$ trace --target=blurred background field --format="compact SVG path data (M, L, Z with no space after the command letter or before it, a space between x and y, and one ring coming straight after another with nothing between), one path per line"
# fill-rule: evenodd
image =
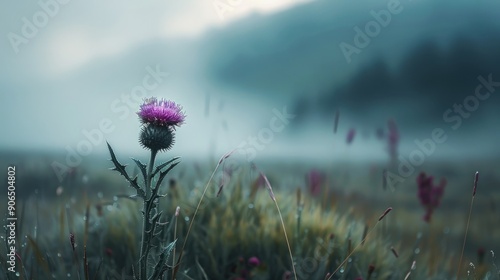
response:
M270 180L282 209L299 274L299 279L323 279L327 271L332 272L355 246L361 242L365 230L373 228L379 216L389 206L394 209L375 229L364 244L357 249L343 275L344 279L367 278L369 265L376 266L372 279L403 279L409 271L413 260L418 264L410 279L453 279L458 265L472 190L474 170L482 170L465 250L462 278L470 273L469 279L495 279L498 275L497 262L491 253L500 251L499 203L500 196L494 189L499 179L495 169L495 161L472 161L466 162L437 162L426 165L424 170L431 170L437 178L445 177L448 181L441 204L435 211L429 224L423 221L424 210L417 197L416 174L407 178L393 190L383 187L382 169L386 166L382 163L326 163L316 164L300 162L265 161L258 164ZM81 260L85 237L90 272L98 274L97 279L127 279L132 276L131 265L137 254L140 228L140 202L127 198L133 191L121 177L108 169L112 164L105 158L94 157L91 164L76 168L60 183L54 174L45 170L50 161L50 156L30 156L11 157L10 165L14 163L19 171L17 186L18 217L20 217L18 237L26 275L33 275L34 271L43 279L66 277L73 279L82 268L73 259L69 234L75 233L79 261ZM182 279L202 279L205 274L210 279L278 279L290 273L291 267L278 215L258 173L248 162L236 156L221 168L210 187L194 229L183 266ZM161 187L168 194L162 203L166 221L173 225L175 208L181 208L176 235L182 242L188 224L201 193L217 160L203 162L183 160ZM225 180L223 195L216 197L221 181ZM248 264L251 257L257 257L260 264L253 266ZM321 174L320 181L311 181L311 174ZM174 231L170 226L167 234L171 239ZM398 252L398 259L392 254L391 247ZM331 243L332 255L326 252ZM302 218L298 227L297 215ZM472 262L476 268L467 266Z

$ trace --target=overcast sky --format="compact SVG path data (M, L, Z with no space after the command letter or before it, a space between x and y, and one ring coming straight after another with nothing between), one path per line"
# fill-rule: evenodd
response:
M3 135L0 141L1 148L47 148L63 151L66 146L76 146L84 137L80 131L96 129L102 119L111 119L116 128L107 138L118 146L132 148L138 145L135 141L139 126L134 113L140 104L134 100L135 109L128 105L131 113L126 115L109 109L114 102L124 103L122 95L131 95L131 90L142 82L149 73L147 67L170 74L147 94L175 100L183 105L188 116L186 128L180 129L177 145L182 150L191 149L207 151L209 139L217 132L204 121L208 91L192 86L197 83L193 74L180 73L183 65L196 66L196 62L191 58L200 54L181 52L163 54L172 57L181 56L174 63L163 63L161 47L175 44L179 41L194 41L208 30L230 28L232 23L252 13L269 14L303 2L299 0L275 1L254 0L250 1L145 1L138 2L108 1L68 1L64 4L55 1L43 0L39 1L3 1L0 11L1 24L0 31L4 39L0 41L1 109L3 128L16 133ZM203 143L184 145L180 135L191 135L199 130L207 139ZM144 51L133 52L141 46L159 44L158 52L151 57ZM109 61L111 73L95 73L101 61ZM210 98L214 113L220 105L215 91ZM103 150L104 145L100 144L95 150ZM47 18L45 10L53 14ZM124 64L131 69L120 69ZM135 136L124 141L120 138ZM39 3L48 3L45 8ZM35 30L29 27L35 25Z

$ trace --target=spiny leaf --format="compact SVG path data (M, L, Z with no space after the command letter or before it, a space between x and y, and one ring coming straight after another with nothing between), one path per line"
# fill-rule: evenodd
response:
M176 162L172 164L164 171L160 172L160 175L156 184L156 186L154 192L154 193L157 198L158 189L166 175L178 164L181 162Z
M121 174L127 178L129 177L128 174L125 169L126 165L123 165L119 163L112 148L108 142L107 141L107 145L111 156L111 160L115 166L112 170L116 170L117 171Z
M152 229L153 232L154 230L158 224L158 222L161 217L162 211L159 211L161 212L155 214L151 219Z
M135 200L138 196L139 195L136 194L128 196L128 198L133 199L131 200Z
M108 142L106 142L111 156L111 160L115 166L115 167L111 169L114 170L118 171L121 175L125 177L125 178L131 185L131 186L135 188L137 192L137 195L141 197L141 198L145 198L145 192L141 189L137 183L137 176L133 179L131 179L125 169L126 166L119 163L117 159L113 150Z
M174 158L157 166L155 170L152 175L153 177L159 172L166 166L173 162L174 161L180 158L181 157L174 157Z
M126 165L123 165L119 163L112 148L108 142L107 141L107 145L111 156L111 160L115 166L116 167L111 169L119 172L123 175L127 177L129 176L125 170Z
M139 160L132 158L132 159L136 164L139 168L140 169L143 176L144 182L148 181L147 180L147 174L146 169L147 165L143 163Z
M150 232L152 236L149 236L150 240L151 239L157 234L155 234L156 228L159 224L158 220L159 221L160 220L162 212L159 212L158 214L157 212L151 220L151 232Z
M137 194L130 195L124 194L117 194L119 195L114 195L118 198L124 198L132 200L136 201L135 200L139 197L141 197ZM114 203L111 202L108 202L104 203L101 204L105 205L110 205Z
M148 279L159 279L165 271L173 267L169 267L166 263L171 253L175 247L177 240L178 239L176 239L165 247L165 248L161 254L159 259L155 267L153 275Z
M166 258L168 259L171 253L175 247L177 240L177 239L175 240L166 246L164 253L166 253Z
M131 178L130 182L132 186L134 185L137 185L138 187L138 176L136 175L132 180Z

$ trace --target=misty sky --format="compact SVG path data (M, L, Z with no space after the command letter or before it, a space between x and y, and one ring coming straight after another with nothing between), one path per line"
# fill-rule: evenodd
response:
M134 154L142 153L137 140L140 127L136 114L143 96L156 96L173 100L183 105L187 116L186 124L177 130L177 139L172 153L191 156L224 153L260 135L268 141L257 145L260 154L318 157L386 157L385 144L374 137L376 128L384 128L388 119L393 118L400 127L402 138L401 151L414 150L414 140L429 137L435 128L444 129L449 139L436 149L439 155L490 155L500 141L499 122L500 87L486 86L478 77L500 82L500 26L498 1L372 1L361 1L355 5L348 1L301 1L297 0L157 1L130 2L116 1L42 1L2 2L0 31L4 38L0 43L0 99L3 131L0 143L1 150L49 150L60 153L78 149L83 141L92 140L91 153L106 152L104 138L118 150ZM459 113L454 106L474 95L479 84L491 94L479 101L472 112ZM380 17L371 37L366 37L361 46L356 44L357 28L366 33L367 24L376 21ZM345 135L351 127L359 131L352 146L345 144ZM333 135L333 117L337 109L341 111L338 133ZM274 118L281 119L283 127L266 136ZM283 121L284 111L295 117ZM352 53L345 55L348 44Z

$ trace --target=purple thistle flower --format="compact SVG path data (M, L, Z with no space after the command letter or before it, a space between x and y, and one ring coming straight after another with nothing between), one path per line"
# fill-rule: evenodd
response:
M155 152L165 150L169 150L172 146L174 142L174 136L175 126L179 126L185 121L185 115L182 111L182 107L174 102L162 99L160 100L154 97L145 100L143 105L141 105L140 109L137 113L143 125L139 139L140 142L143 147Z
M141 105L140 109L137 113L141 120L145 124L151 124L161 126L179 126L184 123L185 115L182 111L182 107L174 102L172 101L162 99L160 100L154 97L146 99L143 105Z

